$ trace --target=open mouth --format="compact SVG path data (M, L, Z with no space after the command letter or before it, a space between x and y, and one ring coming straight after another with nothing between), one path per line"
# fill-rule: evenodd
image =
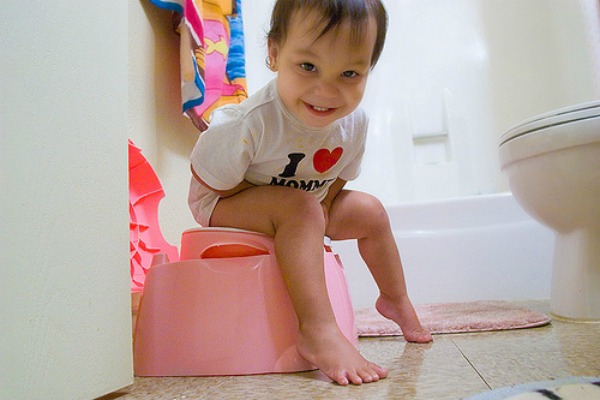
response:
M307 108L315 115L324 116L330 115L331 113L335 112L336 108L331 108L313 105L306 103L305 103Z

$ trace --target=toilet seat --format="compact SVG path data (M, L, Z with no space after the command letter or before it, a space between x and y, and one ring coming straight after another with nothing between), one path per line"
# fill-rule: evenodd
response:
M594 118L600 117L600 100L596 100L589 102L580 104L555 110L538 115L524 121L513 127L503 134L500 141L500 147L508 142L526 135L534 133L544 129Z
M600 101L595 101L553 111L534 117L511 129L502 136L499 148L499 158L502 171L514 163L524 159L580 146L584 146L600 142Z

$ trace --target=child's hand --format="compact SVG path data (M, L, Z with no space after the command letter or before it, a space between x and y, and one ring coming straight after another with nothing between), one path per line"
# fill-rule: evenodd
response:
M332 204L335 200L336 196L340 193L347 181L337 178L335 182L331 185L326 196L321 203L323 209L325 220L325 227L327 228L329 225L330 216L330 212Z
M194 125L200 132L205 132L208 128L208 123L203 117L198 115L192 110L187 110L186 114Z

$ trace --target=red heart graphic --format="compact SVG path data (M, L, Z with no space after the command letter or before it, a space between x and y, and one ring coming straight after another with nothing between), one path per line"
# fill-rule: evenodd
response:
M313 165L315 170L320 173L323 173L327 171L336 164L341 157L343 152L343 148L338 147L331 151L327 149L321 149L316 152L313 157Z

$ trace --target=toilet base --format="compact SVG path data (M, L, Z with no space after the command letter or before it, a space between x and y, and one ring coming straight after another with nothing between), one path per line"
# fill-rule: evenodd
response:
M550 305L551 313L558 318L572 322L600 322L600 230L590 229L584 229L568 233L557 233L556 236Z

